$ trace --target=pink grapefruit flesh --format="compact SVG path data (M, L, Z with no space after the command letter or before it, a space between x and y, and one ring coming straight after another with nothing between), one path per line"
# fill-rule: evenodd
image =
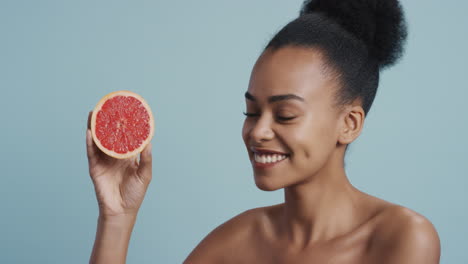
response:
M112 157L119 159L125 159L135 156L142 151L148 145L152 138L154 133L154 120L152 112L146 101L139 95L133 92L124 90L110 93L104 96L98 103L93 111L91 119L91 130L94 141L100 150Z

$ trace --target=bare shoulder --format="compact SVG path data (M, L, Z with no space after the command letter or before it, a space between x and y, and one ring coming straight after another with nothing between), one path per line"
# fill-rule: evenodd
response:
M236 258L236 253L242 250L243 247L249 247L245 242L248 241L254 230L260 216L264 208L254 208L245 211L233 217L212 230L192 251L183 263L186 264L197 264L224 263L227 259L231 260Z
M398 205L394 205L388 207L380 213L379 218L370 241L371 254L377 259L379 263L388 264L420 263L433 264L438 264L440 260L440 240L437 232L433 224L424 216L408 208Z

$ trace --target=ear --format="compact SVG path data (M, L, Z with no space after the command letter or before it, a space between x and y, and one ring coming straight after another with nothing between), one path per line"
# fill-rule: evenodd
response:
M364 111L360 105L354 105L347 109L342 116L341 121L341 127L339 133L338 142L344 145L349 144L355 140L360 134L364 124L365 116Z

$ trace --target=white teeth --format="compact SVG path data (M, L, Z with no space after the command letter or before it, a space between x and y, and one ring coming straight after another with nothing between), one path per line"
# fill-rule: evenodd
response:
M254 153L254 158L256 162L263 163L272 163L280 161L286 158L287 157L286 155L272 154L264 154L260 155L256 153Z

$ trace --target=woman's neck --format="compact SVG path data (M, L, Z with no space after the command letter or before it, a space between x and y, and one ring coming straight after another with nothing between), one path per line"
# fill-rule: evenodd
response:
M351 185L347 177L343 167L335 166L329 166L326 168L322 169L320 173L312 176L307 181L284 189L285 202L282 208L281 226L280 231L283 237L287 239L289 244L294 247L303 248L318 241L325 241L347 233L357 227L363 220L364 216L362 210L363 196L361 192Z

